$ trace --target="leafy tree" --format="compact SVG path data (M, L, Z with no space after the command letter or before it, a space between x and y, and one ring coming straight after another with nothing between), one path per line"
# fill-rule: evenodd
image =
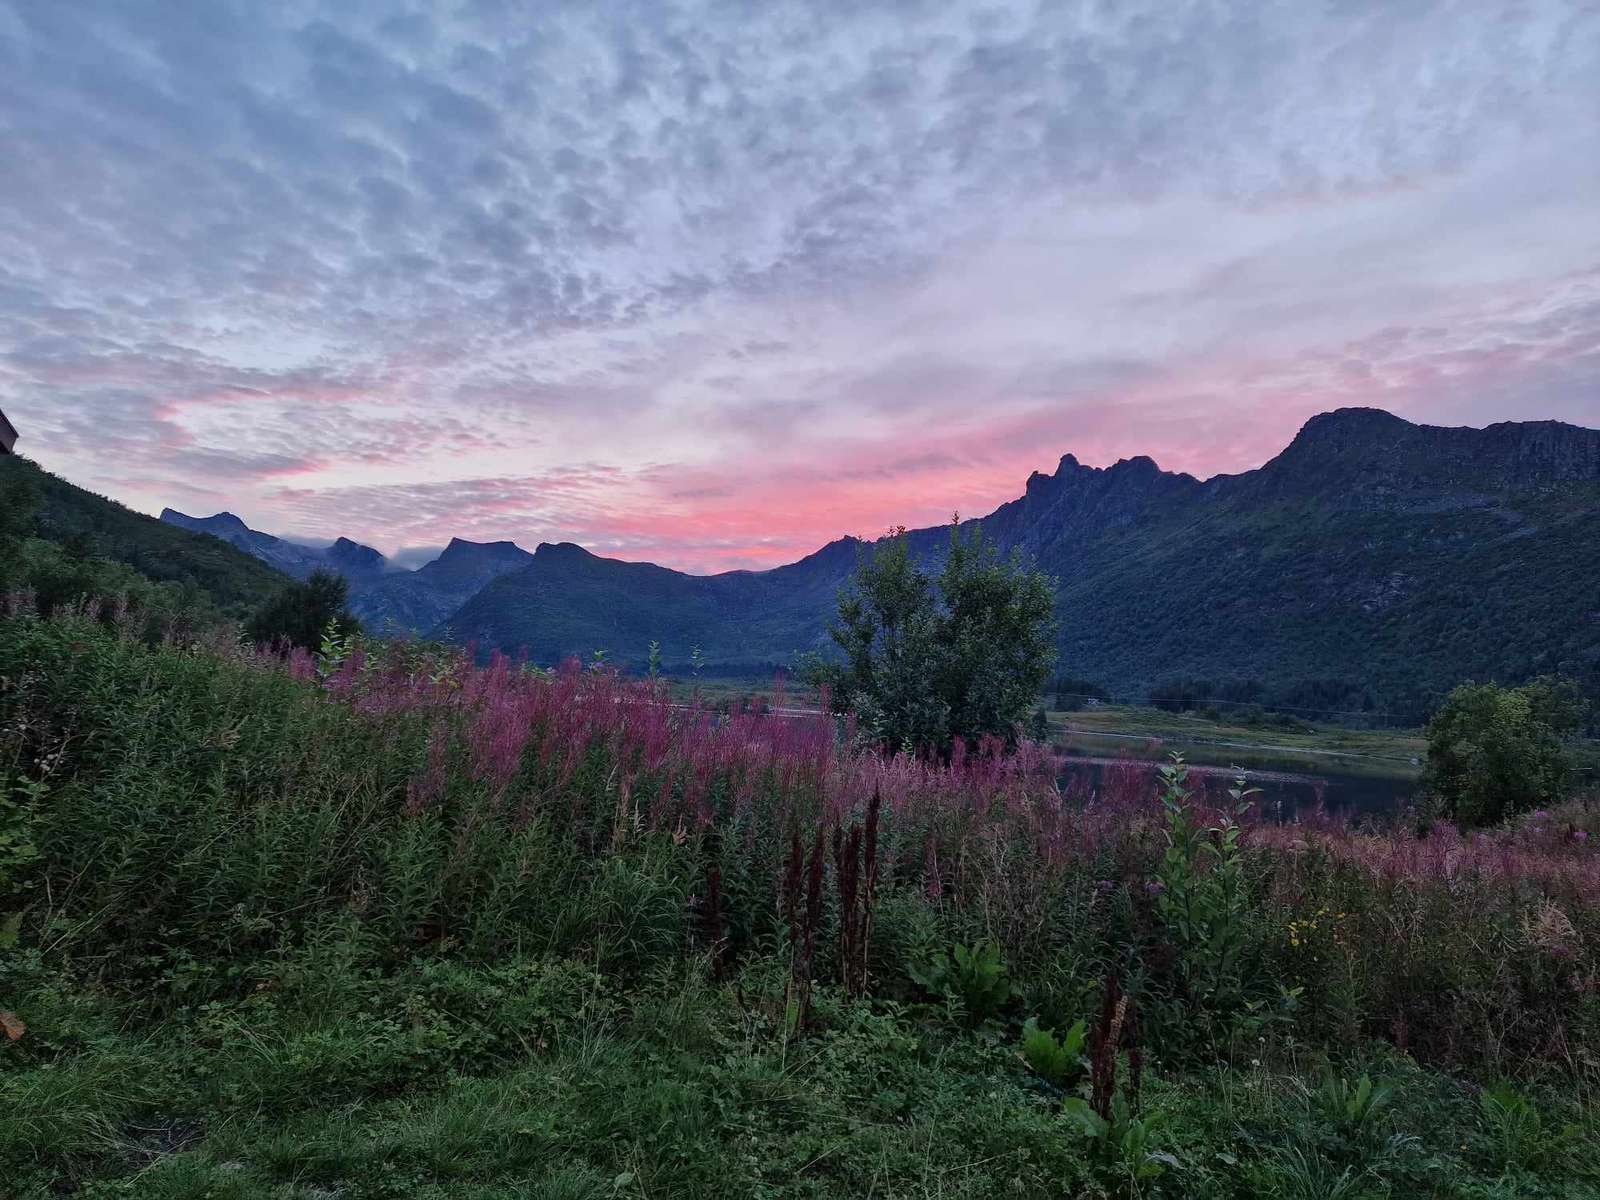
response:
M1539 678L1520 688L1506 688L1493 684L1466 683L1454 689L1427 725L1428 751L1427 783L1447 815L1462 825L1484 825L1559 800L1566 789L1570 768L1565 741L1580 728L1586 705L1576 686L1566 680Z
M282 641L310 651L317 651L331 622L343 637L359 631L360 625L347 609L348 583L343 577L319 569L303 582L290 583L271 598L256 612L247 625L247 634L258 644L277 645Z
M955 738L974 740L988 733L1011 739L1039 695L1054 660L1053 582L1015 555L1002 561L977 528L964 537L958 524L952 526L949 551L938 577L931 577L913 559L902 527L861 561L851 586L841 593L831 635L842 653L842 662L812 656L801 669L810 684L829 687L836 712L856 712L868 734L881 744L944 752Z

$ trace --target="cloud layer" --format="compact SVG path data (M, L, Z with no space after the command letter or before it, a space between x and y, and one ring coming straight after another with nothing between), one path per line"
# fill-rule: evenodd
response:
M1256 465L1317 410L1363 402L1442 424L1543 417L1600 423L1600 15L1586 2L1186 3L759 5L720 0L590 3L41 3L0 3L0 401L44 465L141 508L234 509L256 527L307 537L353 536L390 549L463 537L580 541L598 550L698 570L788 561L833 537L990 509L1067 451L1091 463L1139 453L1202 475Z

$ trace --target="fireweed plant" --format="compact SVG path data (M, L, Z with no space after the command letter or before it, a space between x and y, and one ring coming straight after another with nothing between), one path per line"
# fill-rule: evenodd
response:
M986 1174L949 1176L950 1195L1014 1191L1202 1194L1250 1155L1258 1177L1346 1168L1311 1132L1292 1144L1255 1128L1265 1093L1229 1085L1198 1109L1182 1078L1304 1070L1358 1057L1363 1071L1434 1072L1458 1140L1384 1160L1382 1186L1399 1189L1436 1154L1481 1171L1569 1172L1568 1139L1510 1154L1501 1109L1476 1104L1473 1089L1507 1077L1562 1089L1527 1101L1545 1129L1566 1129L1590 1084L1600 1010L1600 814L1574 803L1492 830L1360 828L1318 813L1286 826L1261 819L1246 786L1218 787L1175 762L1160 773L1130 762L1068 785L1046 747L990 740L943 760L861 750L846 721L739 706L723 715L672 702L664 682L571 665L553 670L431 646L346 640L278 655L209 635L164 641L84 615L42 619L20 609L0 623L0 1009L26 1026L0 1067L0 1158L43 1186L68 1169L120 1172L137 1122L162 1121L162 1156L250 1155L180 1097L246 1123L331 1105L412 1105L438 1087L472 1111L460 1129L499 1130L500 1101L468 1084L480 1074L549 1061L553 1081L513 1093L527 1112L552 1095L548 1128L518 1116L489 1154L517 1163L518 1137L589 1162L600 1175L561 1194L710 1194L736 1175L748 1195L805 1176L817 1195L872 1191L860 1129L962 1127L966 1137L919 1144L924 1163L982 1143ZM802 1095L834 1085L858 1132L814 1143L799 1136ZM96 1050L145 1027L173 1040L170 1066L118 1075L143 1049ZM751 1112L745 1165L698 1157ZM604 1115L638 1088L652 1115L612 1128ZM611 1097L570 1133L591 1078ZM432 1195L359 1185L351 1195ZM412 1171L442 1179L438 1154ZM886 1132L881 1163L906 1150Z

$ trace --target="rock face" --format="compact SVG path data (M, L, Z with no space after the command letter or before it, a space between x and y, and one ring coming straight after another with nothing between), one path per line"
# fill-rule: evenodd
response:
M1020 551L1057 578L1062 670L1128 692L1173 676L1303 682L1309 687L1356 681L1378 697L1437 691L1471 675L1512 679L1557 669L1600 683L1600 623L1592 619L1600 575L1600 431L1552 422L1506 423L1481 429L1421 427L1376 409L1346 409L1312 418L1283 452L1257 470L1203 481L1162 470L1145 456L1094 469L1066 455L1053 474L1034 473L1021 495L981 520L985 535L1003 552ZM494 580L438 628L484 647L525 648L541 662L606 648L612 661L641 663L651 640L661 641L668 663L686 660L693 645L724 670L756 672L791 662L795 652L823 645L834 597L853 569L861 543L845 538L786 568L701 577L593 556L573 545L541 546L525 568ZM910 532L913 553L936 564L949 537L944 528Z
M341 537L323 551L324 561L352 582L377 578L390 570L386 557L375 549L355 542L345 537Z

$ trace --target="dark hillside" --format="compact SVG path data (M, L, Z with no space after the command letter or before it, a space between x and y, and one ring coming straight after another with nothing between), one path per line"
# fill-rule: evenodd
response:
M131 510L48 473L26 458L10 455L0 458L0 482L21 481L31 484L41 502L37 517L35 535L89 557L103 558L125 564L152 581L197 586L222 610L236 616L249 612L286 582L286 576L216 537L191 532Z

